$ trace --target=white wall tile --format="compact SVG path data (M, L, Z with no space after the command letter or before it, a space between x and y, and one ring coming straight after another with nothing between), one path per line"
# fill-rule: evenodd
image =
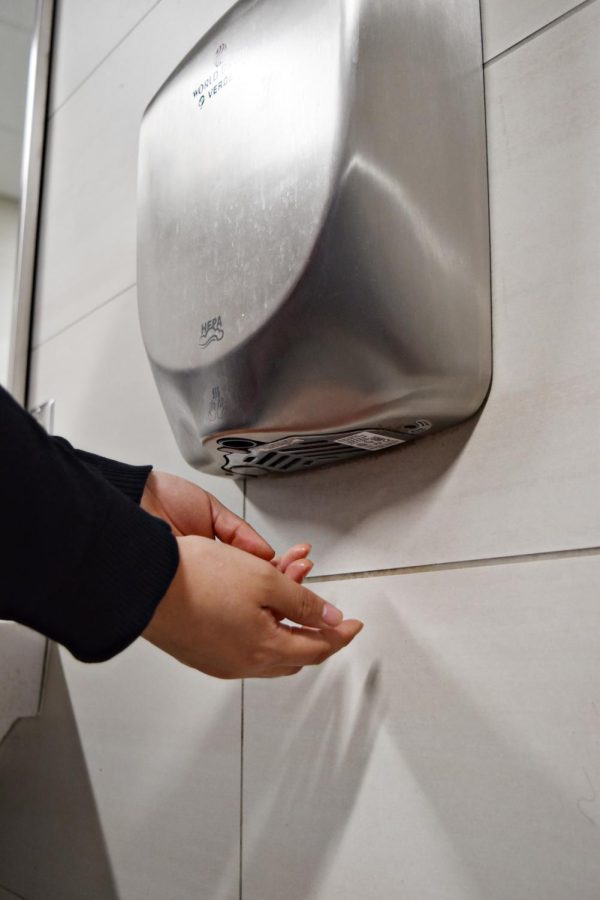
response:
M21 166L22 144L22 133L0 126L0 157L2 161L0 165L0 195L4 197L15 198L19 196L21 188Z
M488 60L551 22L560 16L579 5L580 0L481 0L484 44L484 58Z
M0 0L0 20L22 29L29 29L33 27L35 19L36 0Z
M241 485L228 480L198 473L185 463L176 445L159 398L144 350L138 324L135 288L110 302L42 346L33 353L30 403L32 407L51 399L56 401L54 433L65 437L77 447L134 464L152 464L156 467L190 479L216 494L223 502L241 516L243 500Z
M19 213L19 206L16 201L0 196L0 348L0 384L6 385L9 371L9 358L13 316L13 295L14 289L18 239Z
M241 684L214 680L181 665L140 639L131 651L100 667L88 667L63 654L66 679L119 896L179 900L202 895L219 900L237 900L239 865L239 804Z
M118 900L102 831L69 695L56 648L49 655L48 675L42 712L38 717L20 721L0 746L0 882L26 900L79 900L83 897L106 900Z
M54 112L80 85L116 46L160 0L128 0L127 4L114 0L106 0L100 5L92 0L62 0L57 6L56 35L53 54L55 62L51 86L50 113Z
M348 613L362 617L367 625L353 646L316 670L307 670L288 680L246 682L244 726L243 900L357 900L401 897L405 900L594 900L600 895L600 775L599 586L600 558L590 557L334 582L320 585L323 594Z
M487 69L490 147L495 371L491 396L480 418L451 431L376 457L318 472L274 480L248 480L249 519L271 539L286 545L297 539L313 541L318 573L336 573L599 545L600 445L600 357L597 349L600 315L597 299L600 274L600 184L594 176L600 151L600 3L587 7Z
M136 179L138 134L142 115L147 103L173 69L230 4L225 0L208 0L201 5L193 0L163 0L52 118L50 122L42 232L38 298L34 344L40 343L136 281Z
M212 898L237 898L239 823L239 753L240 685L224 685L189 671L141 641L109 663L94 668L79 664L64 653L65 690L74 708L56 738L42 722L30 735L24 776L34 783L13 826L9 872L31 900L64 900L81 897L83 874L77 866L72 872L53 860L68 853L69 832L47 834L65 771L53 760L55 781L49 791L41 792L36 772L44 763L39 754L44 745L53 759L57 741L67 741L71 767L90 774L85 785L84 831L78 838L81 851L93 854L95 877L103 900L143 896L153 900L186 900L205 891ZM145 356L138 327L135 289L129 290L43 345L34 353L31 404L54 398L56 402L54 432L66 436L76 445L131 462L149 461L210 487L238 515L242 510L242 494L237 484L196 474L182 461L165 418ZM29 845L49 839L52 853L44 851L38 868L31 872L18 849L34 818L36 824ZM6 770L16 777L12 743L7 752ZM0 797L0 825L10 817ZM75 728L80 745L67 736Z
M45 638L25 627L13 622L0 621L0 741L18 718L37 715L41 694L46 644Z
M20 133L23 127L29 57L30 35L25 30L5 24L0 18L0 124Z
M249 900L343 900L402 896L406 900L595 900L600 892L598 783L600 728L597 658L599 560L587 558L317 584L315 588L368 623L353 648L319 669L279 683L247 682L245 723L244 899ZM319 572L342 572L600 544L596 499L600 494L597 310L599 187L593 179L600 142L598 109L600 4L592 4L488 68L492 189L496 372L491 398L479 421L386 456L301 477L249 485L251 517L280 549L296 539L314 539ZM43 716L20 722L0 748L0 882L29 900L237 898L240 722L239 685L219 683L189 672L141 641L110 663L91 668L54 653ZM52 118L38 300L32 403L57 398L56 431L95 451L191 475L179 456L158 400L138 335L135 295L135 175L138 125L144 105L172 68L228 5L228 0L162 0ZM150 4L140 0L95 16L93 34L83 34L74 0L64 0L55 104L95 67ZM483 0L488 58L575 5L558 0ZM242 495L234 484L191 474L240 512Z
M122 898L185 900L195 897L237 900L239 859L240 684L209 679L180 665L142 640L113 660L98 666L84 666L65 654L53 653L42 716L20 722L0 747L0 881L28 900L118 900Z

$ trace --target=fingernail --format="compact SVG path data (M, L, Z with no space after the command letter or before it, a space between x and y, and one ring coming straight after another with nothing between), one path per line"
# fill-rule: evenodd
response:
M343 613L338 609L332 605L326 602L323 607L322 618L325 623L334 627L340 624L343 620Z

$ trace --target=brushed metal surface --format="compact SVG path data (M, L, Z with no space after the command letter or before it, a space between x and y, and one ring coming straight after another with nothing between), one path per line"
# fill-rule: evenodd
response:
M138 287L142 333L161 396L181 451L190 464L219 473L226 462L221 441L245 440L268 452L274 441L306 435L314 448L316 437L335 432L331 448L356 432L381 433L400 442L454 424L473 414L484 400L491 377L489 238L484 102L479 2L470 0L241 0L197 45L156 95L143 117L139 154ZM255 455L237 458L229 473L270 471Z
M54 0L37 0L30 53L22 153L19 232L8 369L6 386L17 401L24 405L26 401L30 347L30 337L38 243L38 226L40 214L43 160L45 148L47 100L49 85L50 59L55 5Z

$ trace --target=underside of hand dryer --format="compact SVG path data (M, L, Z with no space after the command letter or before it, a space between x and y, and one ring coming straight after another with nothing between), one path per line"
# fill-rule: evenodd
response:
M302 471L414 440L470 417L484 401L491 378L489 243L485 125L479 0L240 0L192 50L152 100L143 118L139 153L138 284L142 334L163 403L183 456L195 467L230 476Z

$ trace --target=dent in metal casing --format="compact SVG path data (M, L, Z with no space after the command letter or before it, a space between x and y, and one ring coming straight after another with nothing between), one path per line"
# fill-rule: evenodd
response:
M432 432L472 416L485 398L491 375L489 235L479 0L242 0L203 38L157 94L145 114L140 138L138 283L143 336L163 402L183 455L193 465L220 473L225 463L223 439L271 444L289 436L306 436L307 446L328 433L373 432L403 440L420 435L413 423L426 420ZM338 457L325 450L323 463Z

